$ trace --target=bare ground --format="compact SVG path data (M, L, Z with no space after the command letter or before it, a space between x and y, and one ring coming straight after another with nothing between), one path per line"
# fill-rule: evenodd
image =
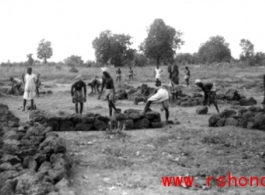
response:
M170 119L180 121L180 125L170 125L160 129L126 131L124 136L110 135L103 132L58 132L60 136L67 140L68 149L75 162L72 171L71 182L73 190L79 195L123 195L146 194L150 195L179 194L187 195L192 194L264 194L264 187L218 187L216 181L212 182L209 189L201 189L206 182L205 176L227 176L228 172L235 176L256 176L261 177L265 175L264 132L231 127L213 128L208 128L208 118L217 111L212 106L207 115L195 115L196 107L187 108L176 107L170 108ZM36 98L38 108L54 112L74 113L74 107L71 103L71 99L69 91L69 85L54 85L52 89L54 94L43 96ZM195 176L198 187L187 188L179 187L164 187L161 180L161 176L184 176L186 175ZM28 114L21 111L22 103L22 97L1 98L1 103L7 104L14 113L23 121L28 120ZM107 102L97 100L95 96L90 96L85 106L85 112L93 112L108 115ZM116 106L124 110L128 108L143 109L143 104L135 105L129 101L118 101ZM252 95L261 102L262 92L252 89L244 92ZM231 107L228 105L220 105L220 110ZM231 81L231 86L242 84ZM159 111L159 106L153 106L152 109ZM239 73L238 78L247 77ZM141 83L133 83L138 86ZM161 117L164 119L164 112Z

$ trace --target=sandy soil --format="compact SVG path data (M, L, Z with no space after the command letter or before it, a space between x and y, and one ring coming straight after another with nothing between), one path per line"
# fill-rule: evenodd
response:
M203 189L199 186L206 184L205 175L214 176L227 175L229 171L235 176L251 176L255 175L261 177L265 174L265 165L264 144L265 132L232 127L214 128L208 128L208 118L217 111L212 106L207 115L195 115L196 107L184 108L176 106L170 109L170 120L178 120L182 124L176 125L170 125L160 129L125 131L125 135L110 135L103 132L58 132L60 136L67 140L67 147L74 160L71 178L71 184L74 191L79 195L125 195L146 194L150 195L181 194L185 195L192 194L264 194L264 187L227 187L221 188L216 185L216 181L213 181L209 189ZM53 85L51 89L54 93L50 95L44 95L36 99L37 107L41 109L56 112L74 113L74 106L71 102L70 85ZM161 180L161 176L184 176L186 175L195 176L198 187L185 188L181 187L164 187ZM83 112L100 113L104 115L108 115L107 102L100 100L94 95L89 95ZM28 120L28 111L22 113L22 97L13 97L5 98L1 97L0 101L10 107L11 111L23 121ZM143 109L144 104L135 105L130 101L118 101L115 105L123 110L128 108ZM254 97L261 101L262 92L255 92ZM220 111L230 107L230 105L220 105ZM152 110L159 111L159 107L154 105ZM135 87L141 83L134 82ZM246 93L253 94L249 89ZM164 112L161 117L164 121ZM192 91L188 88L187 92Z

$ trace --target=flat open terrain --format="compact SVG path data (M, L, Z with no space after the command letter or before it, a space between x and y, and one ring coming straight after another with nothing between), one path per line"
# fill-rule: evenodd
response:
M154 195L181 194L185 195L194 194L260 194L264 194L264 187L259 186L249 187L249 182L246 187L218 187L215 179L209 188L205 188L206 180L205 176L227 176L228 172L235 176L256 176L260 177L265 176L265 132L256 130L250 130L233 127L208 128L208 120L211 115L216 113L215 107L210 107L208 115L195 115L196 107L182 107L176 106L170 108L170 120L179 121L179 125L169 125L160 129L125 131L124 136L110 135L103 132L58 132L60 136L67 140L67 145L74 162L71 178L72 188L78 195L128 195L143 194ZM252 96L258 100L259 106L263 97L262 76L265 71L265 68L245 68L225 66L211 67L190 66L192 77L192 88L184 88L184 93L190 93L195 91L194 80L198 78L209 81L214 81L220 86L235 88L248 97ZM74 113L74 106L71 102L70 85L78 73L69 73L67 67L59 70L54 67L33 67L34 73L41 73L41 77L45 86L51 88L42 88L46 90L52 90L53 94L42 96L36 99L37 108L45 110L55 112ZM186 188L182 187L163 187L161 176L186 176L194 176L197 187ZM22 96L1 96L0 102L8 105L11 111L23 121L28 120L28 112L22 112ZM89 95L85 107L84 112L100 113L104 115L108 115L107 102L100 100L94 95ZM133 85L138 86L144 83L154 86L154 75L152 71L153 67L135 68L136 78ZM4 87L9 85L8 76L19 76L26 68L6 68L0 67L0 84ZM78 68L87 82L95 75L100 75L100 69L90 68ZM143 104L135 105L130 101L117 101L116 105L123 110L130 108L143 109ZM165 84L168 80L165 66L161 81ZM122 69L124 75L123 79L127 85L127 69ZM223 104L218 106L221 111L232 106ZM154 105L152 109L158 112L160 107ZM112 75L114 76L115 69L111 68ZM180 67L182 77L184 67ZM160 114L164 121L164 113ZM184 84L183 76L180 83Z

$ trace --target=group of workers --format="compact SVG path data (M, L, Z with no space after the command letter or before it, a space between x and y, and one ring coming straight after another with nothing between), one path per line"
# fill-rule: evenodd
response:
M87 89L86 85L91 85L92 93L97 92L99 93L98 99L100 99L102 95L104 88L106 88L105 93L105 98L108 102L109 112L109 116L112 116L113 112L117 111L115 104L115 87L114 82L111 76L107 67L103 67L105 68L101 68L102 72L102 79L97 76L91 81L87 84L84 82L81 75L78 75L75 79L75 81L71 87L71 91L72 101L75 105L76 114L83 114L84 102L86 102ZM169 83L162 85L161 78L162 69L158 67L154 70L155 76L155 85L157 88L154 93L149 97L143 110L143 114L147 112L152 103L156 102L161 104L161 111L165 111L165 115L166 123L168 123L169 115L169 107L170 101L176 96L177 99L179 88L179 73L178 66L174 64L173 69L170 65L168 68L169 78ZM23 98L23 112L25 109L26 103L28 100L31 101L31 109L33 109L34 103L34 98L36 94L39 95L40 77L38 73L36 77L36 75L32 73L32 68L27 68L27 74L22 76L22 80L11 78L10 79L12 82L12 90L16 90L20 91L23 83L25 84L25 88ZM216 88L214 83L204 83L198 79L194 81L196 85L201 88L204 93L204 98L203 105L209 105L213 104L219 114L219 110L215 98L216 92ZM190 71L188 67L185 67L185 80L187 87L189 87L190 81ZM121 71L119 67L116 73L117 75L116 82L121 82ZM133 79L133 71L130 67L129 74L129 81Z

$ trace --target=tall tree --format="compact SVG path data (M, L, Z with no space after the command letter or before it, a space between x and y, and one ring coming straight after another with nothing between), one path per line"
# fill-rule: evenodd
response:
M27 55L28 61L28 63L31 67L33 65L34 61L34 59L32 57L33 54L29 54Z
M240 55L240 59L243 60L247 60L254 57L254 46L249 40L245 39L241 39L240 43L240 47L241 46L243 51L242 52Z
M71 55L71 56L65 59L64 62L67 66L72 66L72 67L76 66L80 66L84 64L84 60L83 62L82 57L73 55Z
M159 66L160 62L165 60L168 61L173 61L176 49L180 49L181 45L185 44L184 43L184 42L181 38L182 33L167 25L165 23L162 19L155 19L148 30L148 36L140 46L140 48L144 53L147 57L156 60L157 67L159 68Z
M198 54L199 58L202 63L224 62L226 62L230 61L231 57L231 51L229 48L229 44L225 42L225 41L224 37L220 36L215 36L213 37L212 37L206 42L201 45L199 49Z
M107 30L100 33L100 36L94 39L92 43L93 47L95 50L95 54L97 61L98 62L105 63L110 62L116 66L122 66L129 61L133 60L133 58L134 50L129 47L133 43L129 40L131 40L131 36L122 34L112 34L111 31Z
M45 41L45 39L42 39L39 44L37 50L37 57L40 59L44 59L44 63L46 64L47 63L47 59L51 58L51 57L53 54L53 50L51 46L51 42L49 41Z

